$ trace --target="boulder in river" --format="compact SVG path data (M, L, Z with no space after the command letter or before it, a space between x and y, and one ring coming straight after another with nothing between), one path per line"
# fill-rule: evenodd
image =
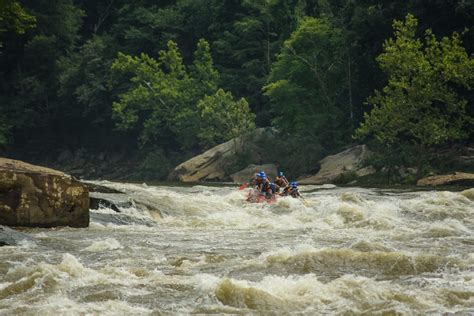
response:
M235 163L239 154L244 151L251 153L251 155L249 163L261 162L264 157L262 150L256 143L267 137L270 138L274 136L275 131L271 129L260 128L254 131L250 137L239 137L218 145L201 154L190 159L177 166L169 175L169 180L176 180L184 182L215 181L225 181L230 180L230 175L226 172L230 165Z
M230 176L235 183L245 183L254 177L255 173L262 171L263 171L273 179L276 177L277 173L277 169L275 165L274 164L270 164L258 165L250 164L250 165L246 167L246 168L235 173Z
M84 227L89 226L89 194L87 186L70 176L59 171L26 163L21 161L4 158L0 158L0 224L10 226L47 227L61 226Z
M418 186L430 186L453 185L474 185L474 173L454 172L453 174L445 175L441 175L431 176L418 180L417 183Z
M368 158L369 152L366 145L357 145L334 155L331 155L326 157L319 162L321 167L317 174L297 180L302 184L322 184L334 182L337 178L346 173L353 172L359 176L364 176L375 173L375 169L370 167L364 167L363 164L364 160Z

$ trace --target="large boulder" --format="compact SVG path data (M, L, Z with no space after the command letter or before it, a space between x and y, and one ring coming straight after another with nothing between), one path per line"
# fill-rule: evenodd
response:
M22 161L0 158L0 224L10 226L49 227L58 226L87 227L89 223L89 194L87 186L81 183L70 176L59 171L26 163Z
M453 185L474 185L474 174L470 173L458 172L454 172L453 174L445 175L440 175L423 178L417 181L417 186L430 186Z
M273 179L276 177L277 173L277 169L275 165L274 164L270 164L258 165L250 164L250 165L246 167L246 168L235 173L230 176L234 183L245 183L247 182L254 177L255 173L262 171L263 171Z
M357 145L334 155L327 156L319 162L320 164L320 169L318 173L311 176L298 179L299 183L304 184L319 184L332 183L342 175L349 172L353 172L359 176L365 176L375 172L374 168L368 168L363 166L364 160L368 157L369 153L366 145Z
M236 161L238 154L243 152L250 153L249 163L262 161L264 158L257 143L266 137L272 137L276 131L269 129L259 128L253 132L251 136L244 137L240 137L218 145L201 154L190 159L177 166L169 175L169 180L175 180L185 182L214 181L227 181L231 179L227 171Z

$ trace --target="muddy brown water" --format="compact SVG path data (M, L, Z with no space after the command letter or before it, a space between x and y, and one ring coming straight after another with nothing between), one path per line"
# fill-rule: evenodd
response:
M107 208L92 211L91 227L83 229L61 228L27 230L34 238L16 246L0 247L0 315L73 315L98 314L102 315L219 314L434 314L474 314L474 202L460 192L438 191L405 191L325 186L303 186L301 190L306 200L281 198L272 204L251 204L244 201L246 192L232 187L198 186L178 187L96 182L126 193L108 196L118 201L129 200L119 214Z

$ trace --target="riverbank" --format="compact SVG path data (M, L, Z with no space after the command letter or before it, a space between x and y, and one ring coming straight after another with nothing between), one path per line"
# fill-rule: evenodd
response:
M346 146L339 151L324 157L302 173L295 173L292 168L285 169L280 163L277 155L265 155L270 150L268 145L275 136L273 129L259 129L252 138L232 140L214 147L203 153L183 162L184 157L166 157L161 154L122 149L116 150L88 150L84 148L73 150L66 149L43 152L37 155L31 155L27 149L10 152L6 155L35 164L59 170L81 179L91 179L134 182L155 182L164 180L182 182L244 182L251 178L256 171L265 170L274 176L277 170L283 170L288 177L303 184L316 184L331 183L339 185L353 185L365 187L391 185L415 185L420 178L438 175L450 175L456 172L474 173L474 146L455 147L440 151L439 156L424 167L423 172L419 173L417 168L409 165L405 166L401 161L397 164L390 160L382 160L365 145ZM242 147L235 148L235 143ZM464 184L470 186L472 181Z

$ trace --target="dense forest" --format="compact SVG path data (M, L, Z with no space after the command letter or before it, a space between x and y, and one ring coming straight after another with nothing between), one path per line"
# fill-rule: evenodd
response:
M138 157L139 175L162 180L175 165L217 144L242 134L251 134L256 127L274 127L281 135L266 148L270 159L294 177L312 169L321 157L357 142L368 143L379 155L374 156L373 164L380 167L398 163L417 167L419 175L429 172L434 153L473 142L474 105L474 30L469 30L474 24L474 0L405 0L401 1L351 0L166 0L162 1L86 0L0 0L0 142L4 155L41 160L56 157L65 150L74 151L80 149L89 153L125 152L127 157Z

